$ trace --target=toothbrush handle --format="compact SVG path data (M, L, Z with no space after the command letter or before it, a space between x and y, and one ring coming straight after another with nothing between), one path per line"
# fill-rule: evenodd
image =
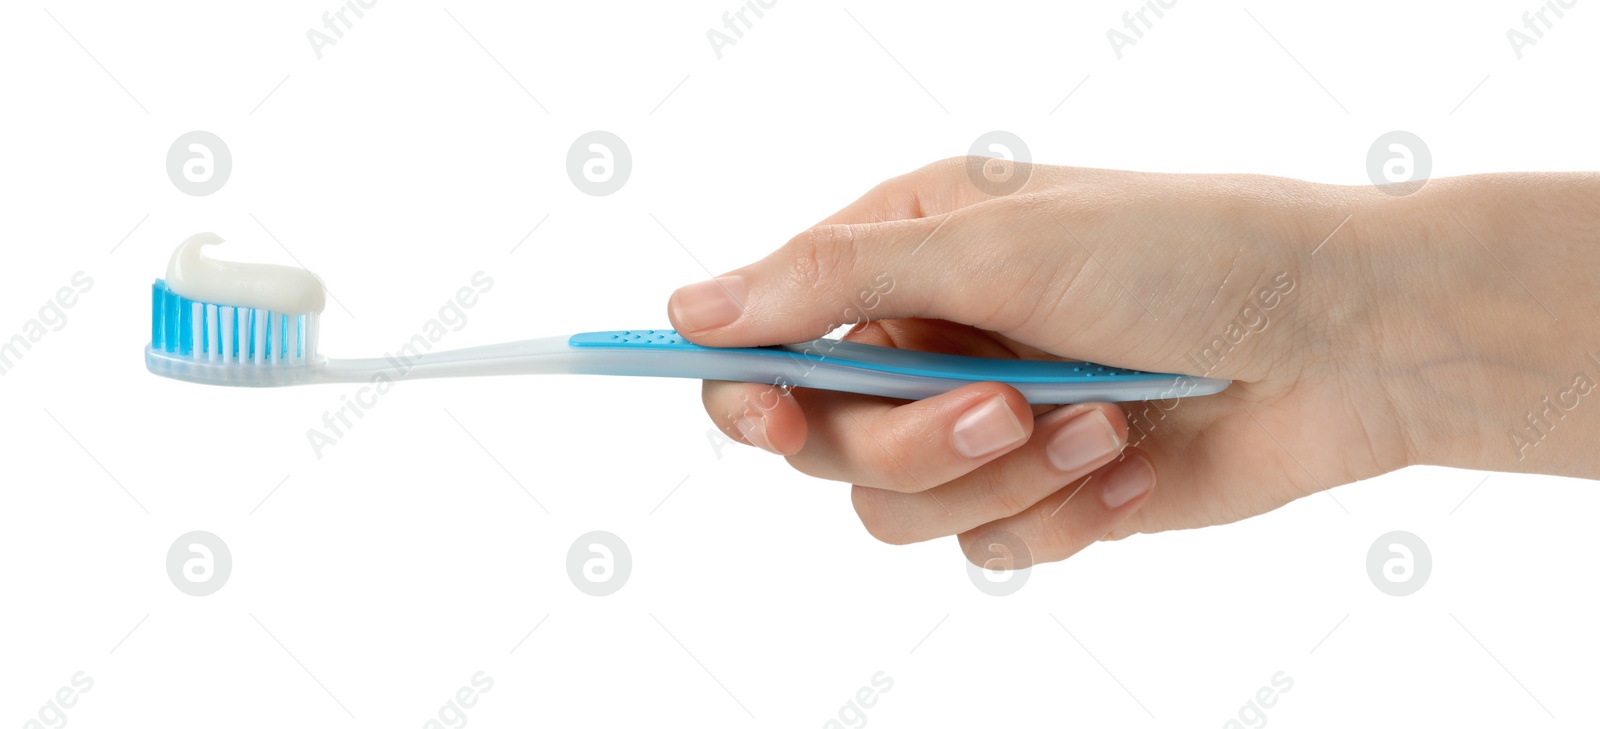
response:
M362 380L381 370L403 378L511 374L581 374L672 377L750 382L785 387L806 387L906 399L924 399L974 382L995 381L1015 387L1033 404L1056 404L1095 401L1136 401L1207 395L1224 390L1231 382L1212 378L1143 372L1082 362L993 359L921 352L824 339L799 344L749 348L710 348L692 344L671 330L622 330L588 333L411 356L404 353L373 360L331 360L323 365L323 381Z

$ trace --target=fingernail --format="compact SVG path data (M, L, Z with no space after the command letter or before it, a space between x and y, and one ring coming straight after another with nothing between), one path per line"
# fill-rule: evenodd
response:
M1003 397L995 396L968 411L957 420L952 431L952 442L958 452L969 458L976 458L988 455L1017 444L1026 439L1026 431Z
M1057 469L1064 472L1076 472L1119 451L1122 445L1105 414L1099 408L1093 408L1073 417L1060 427L1050 439L1045 448L1048 460Z
M671 298L672 315L680 328L689 333L724 326L738 319L742 312L746 291L742 276L730 275L696 283L679 288Z
M1104 474L1101 486L1101 498L1106 508L1114 510L1151 490L1155 484L1156 476L1153 468L1148 461L1142 458L1130 458Z
M735 426L747 442L769 452L777 453L767 436L764 417L753 418L749 416L742 416L735 422Z

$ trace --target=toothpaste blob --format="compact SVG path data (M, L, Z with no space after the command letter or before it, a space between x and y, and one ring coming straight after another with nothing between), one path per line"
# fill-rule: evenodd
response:
M318 277L305 269L272 264L245 263L212 259L202 255L202 247L222 243L224 239L214 233L206 232L192 236L179 245L171 257L165 279L167 286L181 297L211 304L260 309L288 315L320 314L325 307L325 288Z

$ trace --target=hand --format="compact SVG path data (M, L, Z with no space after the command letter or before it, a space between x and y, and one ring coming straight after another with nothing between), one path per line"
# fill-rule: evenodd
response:
M974 384L918 402L744 383L705 382L705 409L730 438L787 456L790 465L812 476L852 483L853 504L870 534L897 545L955 534L969 558L981 564L1002 531L1028 546L1012 567L1063 559L1099 539L1230 522L1267 511L1299 497L1416 463L1456 457L1469 465L1492 439L1509 455L1502 428L1477 402L1439 409L1436 393L1460 389L1426 375L1448 351L1476 358L1486 351L1484 332L1452 339L1446 325L1419 317L1452 305L1426 289L1461 290L1528 314L1533 307L1461 231L1477 226L1488 236L1502 223L1483 219L1481 183L1439 181L1408 199L1369 188L1345 188L1258 176L1170 175L1034 166L1027 185L1009 197L991 198L969 179L968 160L955 158L889 181L753 265L675 291L668 311L680 334L706 346L752 346L805 341L855 323L846 339L884 346L991 357L1084 359L1115 366L1234 379L1229 390L1211 397L1141 403L1030 407L1016 390L996 383ZM1463 265L1461 284L1432 280L1443 264ZM1569 183L1592 204L1597 178L1589 175ZM1584 263L1591 275L1600 265L1591 251Z

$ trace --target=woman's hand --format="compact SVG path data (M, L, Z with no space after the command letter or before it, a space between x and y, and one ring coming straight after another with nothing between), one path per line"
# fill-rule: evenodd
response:
M1171 175L1035 166L1025 187L1010 196L991 198L970 177L977 161L960 157L893 179L754 264L674 292L669 306L672 322L685 337L707 346L753 346L806 341L851 323L850 340L901 348L992 357L1084 359L1114 366L1234 379L1221 395L1183 400L1031 408L1012 387L982 382L918 402L744 383L706 382L706 410L730 437L786 456L793 467L812 476L853 483L852 502L869 532L886 542L907 543L955 534L974 562L989 562L991 543L1026 544L1008 567L1063 559L1099 539L1230 522L1264 512L1302 496L1423 461L1504 468L1511 460L1481 457L1490 441L1511 457L1503 429L1516 423L1511 411L1495 423L1483 401L1436 403L1438 393L1461 394L1460 382L1439 384L1439 370L1494 350L1490 334L1518 323L1505 315L1472 320L1484 300L1526 316L1546 316L1484 252L1503 238L1506 220L1486 220L1481 177L1437 182L1408 199L1368 188L1345 188L1257 176ZM1550 353L1522 349L1523 373L1498 384L1537 388L1535 374L1570 369ZM1595 201L1596 179L1564 178L1581 203ZM1592 277L1600 266L1593 244L1576 256ZM1437 272L1455 264L1471 274L1441 282ZM1452 318L1449 295L1466 293L1478 300L1458 303Z

